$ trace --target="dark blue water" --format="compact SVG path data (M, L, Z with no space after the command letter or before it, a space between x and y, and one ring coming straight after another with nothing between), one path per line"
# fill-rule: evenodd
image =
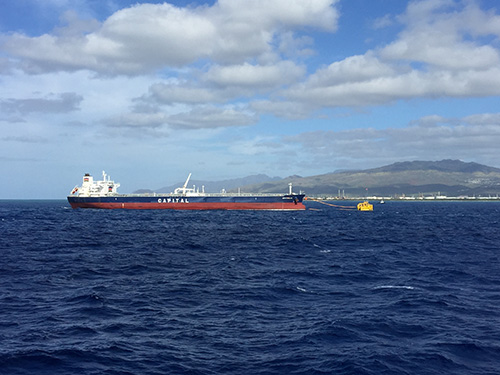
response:
M392 202L375 206L375 212L344 211L310 202L308 206L320 211L286 212L221 211L205 212L96 210L71 210L64 201L1 201L0 206L0 374L500 374L500 202Z

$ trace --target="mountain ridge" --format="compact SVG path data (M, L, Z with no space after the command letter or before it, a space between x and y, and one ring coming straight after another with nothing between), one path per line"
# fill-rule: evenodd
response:
M398 162L383 166L364 170L356 170L336 171L324 174L305 177L294 175L285 178L275 177L270 177L264 174L260 174L239 178L220 181L212 181L190 180L187 186L200 188L204 185L206 193L216 193L224 189L231 192L268 193L288 192L288 184L292 183L295 192L302 191L309 195L350 196L358 197L371 195L384 196L438 195L459 196L500 195L500 169L473 162L467 162L451 159L445 159L438 161L425 161L419 160ZM156 193L170 193L185 183L180 183L155 190ZM133 193L153 193L148 189L140 189Z
M378 195L388 196L401 195L447 195L451 196L500 194L500 169L472 162L466 162L459 160L446 159L439 161L405 161L371 169L330 173L307 177L290 176L280 181L270 182L242 187L247 191L263 193L286 191L288 183L292 182L295 190L301 190L310 195L340 195L355 196Z
M398 162L385 166L365 170L366 172L370 171L375 172L392 172L404 170L421 170L426 169L431 170L435 170L443 172L460 172L469 173L480 172L487 173L496 172L500 173L500 169L472 162L464 162L459 160L447 159L439 161L412 161Z

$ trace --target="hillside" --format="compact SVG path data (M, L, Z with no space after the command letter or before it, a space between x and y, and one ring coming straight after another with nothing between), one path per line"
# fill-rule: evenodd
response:
M291 176L282 180L262 183L244 187L244 191L260 192L265 193L286 191L288 183L293 182L295 192L301 190L310 195L338 195L339 191L344 191L346 196L380 195L384 196L405 195L432 195L439 194L451 196L472 195L493 195L500 194L500 169L474 163L468 163L457 160L444 160L440 161L421 161L401 162L377 168L358 171L339 172L307 177Z

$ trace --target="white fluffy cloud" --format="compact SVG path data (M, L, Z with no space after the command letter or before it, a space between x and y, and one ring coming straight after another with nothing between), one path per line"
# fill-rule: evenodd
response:
M384 59L401 61L412 61L427 64L434 69L461 70L472 69L487 69L496 66L500 63L500 55L498 50L490 45L482 44L477 38L487 36L500 37L500 17L495 14L481 11L476 4L469 2L460 10L454 9L454 3L449 1L428 1L410 3L406 13L401 19L407 24L406 30L402 32L398 39L381 50L379 55Z
M500 94L500 50L491 40L500 38L500 17L493 12L481 10L475 2L459 2L440 0L410 1L406 13L398 18L405 27L396 40L376 50L371 50L362 55L351 56L319 69L303 82L298 82L283 90L280 99L271 101L266 106L273 114L280 115L284 100L302 106L307 103L310 111L326 107L367 106L388 104L403 99L447 97L481 97Z
M146 101L150 99L161 104L183 103L188 104L221 103L240 97L252 97L258 93L267 93L283 86L289 85L305 75L305 67L297 65L290 61L282 61L274 64L260 65L245 63L237 65L215 65L209 68L207 72L199 74L199 80L173 80L156 83L150 87L149 92L142 99Z
M95 21L87 23L88 28L82 28L82 22L71 17L67 18L68 26L58 29L58 34L45 34L34 38L20 33L3 36L2 47L12 58L22 60L18 66L31 73L64 70L70 71L86 69L105 74L140 74L167 67L177 67L196 62L200 59L210 59L216 62L238 63L272 54L274 37L295 28L310 27L335 30L337 23L338 13L332 6L337 0L313 0L306 2L299 0L263 0L259 1L223 0L210 7L181 8L168 4L142 4L117 11L98 26Z
M321 67L307 77L306 65L292 60L282 60L280 53L294 45L298 53L304 36L293 35L293 30L306 27L332 31L336 30L339 14L335 7L337 0L294 1L286 0L220 0L213 5L181 8L168 4L141 4L117 11L101 23L91 20L81 21L71 13L64 15L68 25L55 33L32 37L18 33L2 37L3 46L11 63L31 73L64 70L72 71L84 69L104 74L142 74L161 69L181 68L172 75L179 75L179 79L159 81L140 99L162 105L183 104L192 105L230 103L240 99L254 100L250 107L257 111L291 119L300 119L321 108L384 105L403 99L446 97L478 97L500 94L500 52L491 39L500 37L500 17L491 11L483 11L474 1L460 2L444 0L427 0L410 2L405 13L397 18L404 28L394 41L361 55L350 56ZM199 61L207 61L200 69L191 65Z
M355 79L345 82L334 83L326 85L314 75L305 83L295 85L283 92L283 96L292 102L303 103L309 103L311 109L316 109L322 107L369 106L386 104L403 99L449 97L479 97L493 95L500 95L500 66L481 70L472 70L456 71L438 70L428 71L412 70L391 75L381 75L367 79L363 79L363 74L358 75ZM334 69L328 69L324 71L318 71L317 75L326 76L325 81L333 82L342 80L342 76L334 74L328 76ZM387 72L391 69L391 65L386 65Z

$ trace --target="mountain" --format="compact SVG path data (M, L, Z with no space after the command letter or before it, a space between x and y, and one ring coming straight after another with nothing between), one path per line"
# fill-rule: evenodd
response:
M457 160L442 160L440 161L415 161L399 162L373 169L336 171L332 173L306 177L294 175L283 179L262 174L242 178L219 181L190 180L188 187L195 185L199 189L204 185L206 193L216 193L223 190L235 192L240 188L242 192L263 193L273 193L288 192L288 183L293 183L294 192L303 191L309 195L327 195L336 196L340 195L361 197L366 195L391 196L445 195L450 196L484 196L500 194L500 169L476 163ZM167 193L174 192L175 188L183 186L184 182L154 190L158 193ZM151 193L153 190L141 189L133 193Z
M499 173L500 169L487 166L472 162L467 163L459 160L454 160L446 159L448 160L436 161L419 161L399 162L386 166L369 170L366 172L396 172L416 170L433 170L443 172L480 173L490 173L495 172Z
M344 191L346 196L354 196L377 195L385 196L404 195L433 195L438 194L451 196L470 195L495 195L500 193L500 169L487 166L476 163L469 163L458 160L443 160L439 161L418 161L400 162L378 168L354 171L343 171L308 177L291 176L279 181L268 181L264 183L243 187L244 191L258 192L262 193L287 191L288 183L293 183L294 191L302 190L311 195L332 195L336 196Z
M197 189L202 189L203 185L206 193L217 193L224 189L229 192L232 189L238 189L239 187L271 182L280 181L281 177L270 177L264 174L258 174L240 178L217 181L189 180L188 187L191 188L195 185ZM175 189L184 185L185 180L174 185L166 186L156 190L142 189L133 192L136 194L157 192L155 193L172 193Z

